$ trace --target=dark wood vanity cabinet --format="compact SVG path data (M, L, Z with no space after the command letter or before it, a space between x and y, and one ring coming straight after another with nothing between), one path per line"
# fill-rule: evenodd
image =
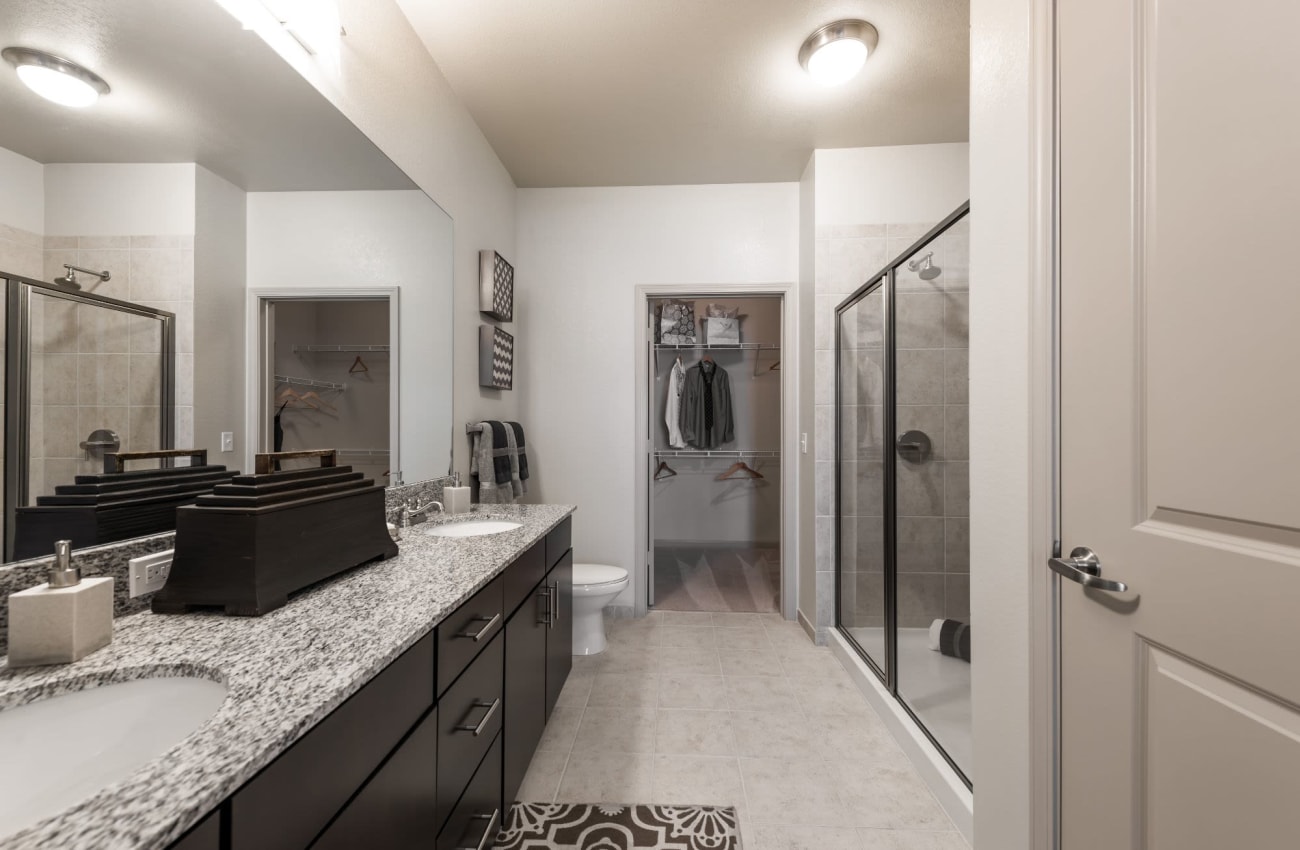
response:
M572 662L570 519L566 520L358 691L168 849L173 850L336 850L363 846L370 849L487 847L519 788Z

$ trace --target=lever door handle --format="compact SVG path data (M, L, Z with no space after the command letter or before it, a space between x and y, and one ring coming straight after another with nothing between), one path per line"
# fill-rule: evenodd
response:
M1094 552L1086 547L1077 547L1071 551L1069 558L1050 558L1048 564L1052 571L1065 578L1087 587L1105 591L1121 593L1129 590L1125 582L1100 578L1101 569L1100 560Z

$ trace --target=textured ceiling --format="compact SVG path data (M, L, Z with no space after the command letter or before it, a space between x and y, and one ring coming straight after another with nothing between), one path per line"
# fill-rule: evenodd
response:
M396 0L520 187L797 181L813 149L963 141L968 138L968 0L455 0ZM796 60L800 44L816 27L847 16L869 20L880 30L880 45L857 78L838 88L824 88L808 78Z
M331 104L254 33L245 30L213 0L5 0L0 3L0 46L22 45L70 58L103 76L114 90L92 107L75 111L45 101L26 89L6 63L0 65L0 145L42 163L87 162L197 162L248 191L383 189L414 188L414 184Z

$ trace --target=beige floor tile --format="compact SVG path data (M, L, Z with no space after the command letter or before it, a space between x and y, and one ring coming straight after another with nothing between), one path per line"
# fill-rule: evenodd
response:
M585 707L593 686L595 676L589 675L575 675L571 674L567 680L556 702L556 707L570 707L581 708Z
M538 751L534 756L523 781L517 793L517 800L524 802L553 802L561 781L568 758L568 753L549 751Z
M798 711L798 703L787 679L774 677L725 677L728 707L737 711L792 712Z
M572 748L584 712L584 708L557 706L553 711L538 746L539 751L547 750L568 753Z
M727 705L726 690L721 676L667 675L660 677L658 706L662 709L725 709Z
M729 756L737 755L736 743L729 712L714 710L662 709L657 712L655 753L663 754Z
M859 836L856 830L848 828L784 826L767 824L754 827L754 840L743 845L746 850L861 850Z
M865 715L872 711L863 694L846 677L842 679L798 679L794 691L801 707L810 714L830 715L834 714L857 715Z
M867 829L858 829L861 850L971 850L959 832L934 832L907 830Z
M764 676L781 677L785 675L779 657L769 648L765 650L744 650L720 649L718 653L723 676Z
M900 752L881 756L869 761L827 761L827 766L839 790L839 795L855 826L887 829L952 830L952 825L906 757Z
M717 629L717 644L720 650L730 649L737 650L771 650L772 647L765 630L760 625Z
M731 757L668 755L656 755L651 803L660 804L707 805L734 805L744 800L737 760Z
M831 652L801 653L793 655L787 655L781 659L782 666L786 675L792 678L824 678L839 679L844 678L848 675L840 662Z
M869 759L898 754L901 750L890 732L874 711L870 710L860 714L830 714L806 713L810 727L816 730L816 749L825 758L846 760Z
M639 644L652 645L656 640L656 636L661 627L659 620L652 621L628 619L606 620L606 637L609 644L621 645L628 644Z
M692 647L659 647L659 670L662 675L721 675L721 669L716 648L709 646L696 646Z
M569 759L556 796L556 802L587 803L635 803L649 800L652 792L654 769L654 756L650 754L592 752L573 754Z
M663 626L712 626L712 614L708 612L690 612L662 611L661 614Z
M656 713L654 708L589 708L584 713L573 746L573 752L640 753L653 753L656 727Z
M777 623L782 622L780 615L775 613L720 612L715 612L711 615L714 628L762 627L767 623Z
M657 703L658 687L658 677L652 676L612 673L601 673L594 678L587 701L587 707L655 707Z
M801 712L731 711L731 717L737 755L745 757L768 758L807 758L820 752L818 737L820 733Z
M739 762L749 815L756 824L806 825L817 826L850 826L847 814L838 798L831 775L822 759L757 759L741 758Z
M715 630L711 627L666 625L656 630L655 640L660 647L703 647L716 645Z
M660 656L658 647L640 643L632 644L610 644L606 650L595 658L599 659L596 671L630 675L655 675L660 668Z

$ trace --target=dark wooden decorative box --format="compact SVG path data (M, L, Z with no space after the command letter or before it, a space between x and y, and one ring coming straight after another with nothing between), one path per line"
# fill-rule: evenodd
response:
M181 613L198 608L220 607L229 615L260 616L286 604L289 594L361 564L394 556L399 552L387 531L384 488L349 467L337 467L337 452L331 449L256 455L256 474L239 476L177 512L176 550L166 584L152 599L152 610L157 613ZM305 457L320 457L321 467L273 472L277 461Z
M177 508L194 503L199 496L213 492L214 487L230 481L239 472L227 470L223 465L207 465L207 452L203 449L186 449L105 454L103 474L77 475L72 484L56 486L54 495L37 497L36 506L21 506L16 509L14 557L20 559L51 554L56 540L70 540L74 549L168 531L175 529ZM189 456L193 465L125 471L125 462L146 459L169 459Z

